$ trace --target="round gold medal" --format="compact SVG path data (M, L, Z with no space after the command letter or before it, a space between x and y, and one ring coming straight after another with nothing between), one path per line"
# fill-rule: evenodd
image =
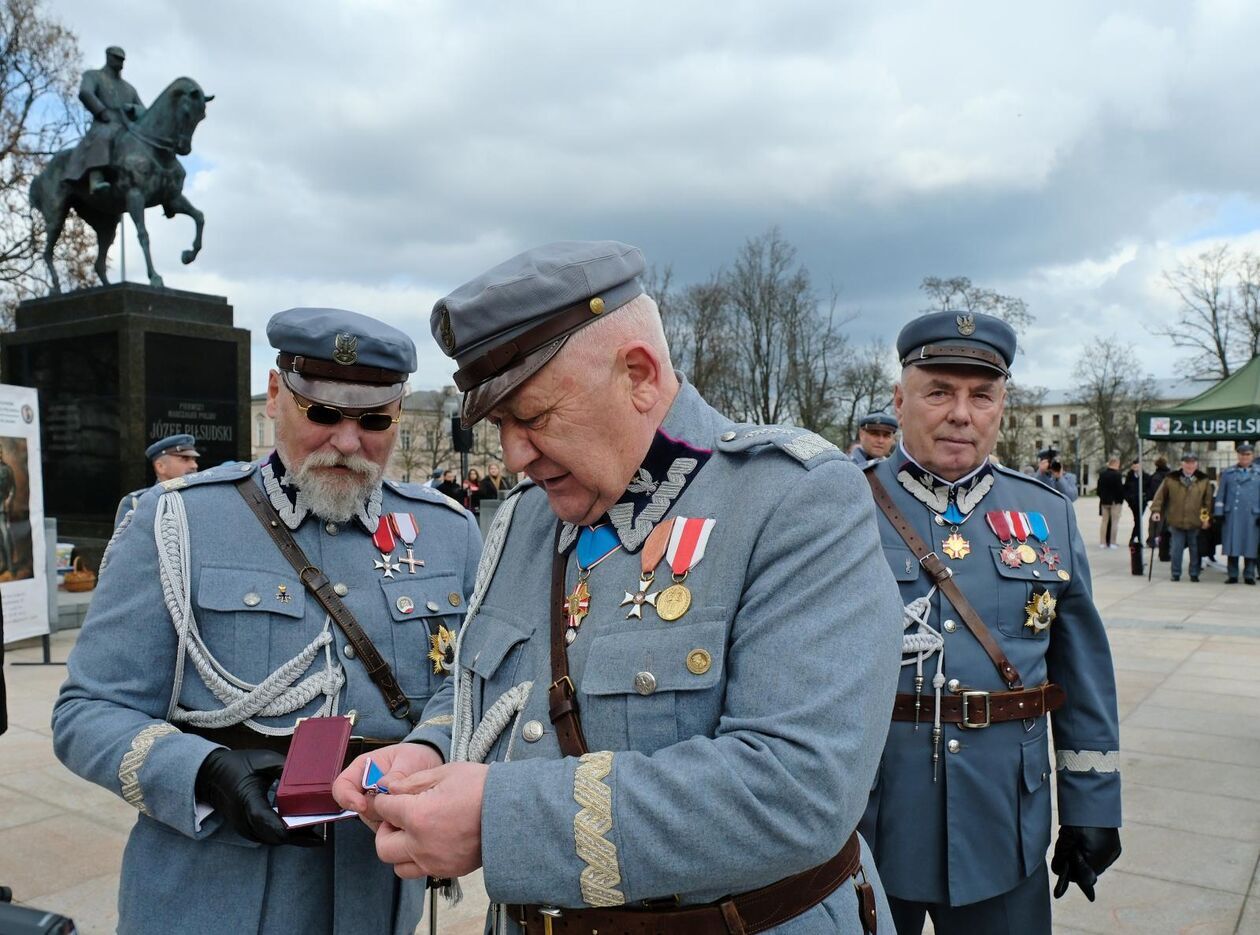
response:
M1032 547L1025 543L1020 545L1018 550L1021 561L1025 564L1033 564L1037 559L1036 552Z
M678 620L688 611L691 603L691 594L688 588L682 583L674 583L660 592L656 602L656 611L660 619L670 622Z

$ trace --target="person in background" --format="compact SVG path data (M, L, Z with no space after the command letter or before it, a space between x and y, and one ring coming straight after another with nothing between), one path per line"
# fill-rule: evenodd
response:
M1238 583L1239 557L1243 558L1243 576L1246 584L1255 586L1257 574L1257 551L1260 545L1260 475L1254 465L1254 447L1245 441L1237 446L1237 465L1222 472L1214 502L1213 514L1221 519L1221 538L1222 550L1227 558L1227 584Z
M456 502L466 506L466 500L463 487L456 479L455 470L447 469L442 472L441 481L435 486L438 490Z
M176 434L154 442L146 449L145 454L152 464L157 484L198 472L200 452L196 448L196 438L190 434ZM127 513L134 509L140 497L149 488L145 487L128 493L119 501L113 526L117 529Z
M1152 502L1152 521L1157 522L1166 517L1170 535L1171 580L1175 582L1181 578L1183 552L1188 547L1190 551L1189 573L1191 582L1198 582L1200 573L1199 531L1210 526L1212 499L1210 481L1204 473L1198 470L1198 458L1193 452L1185 452L1181 459L1181 471L1165 478Z
M1075 501L1078 496L1078 489L1077 478L1073 473L1065 471L1059 458L1059 454L1054 448L1048 448L1039 452L1036 479L1045 485L1063 494L1070 501Z
M1130 538L1130 542L1141 542L1141 515L1154 496L1156 487L1153 483L1152 475L1143 472L1140 460L1135 459L1126 473L1123 482L1123 497L1133 516L1134 527Z
M1170 538L1157 520L1148 518L1148 530L1147 547L1158 545L1158 557L1161 562L1168 562L1170 558L1169 548ZM1162 485L1163 481L1171 472L1166 458L1160 456L1155 459L1155 468L1151 475L1151 500Z
M494 461L487 465L487 475L480 481L480 493L481 499L497 499L511 488L502 474L501 466Z
M445 471L441 468L435 468L431 473L429 478L424 482L424 486L432 488L438 487Z
M869 413L859 421L859 444L850 451L850 456L860 467L871 461L888 457L895 447L897 431L899 427L897 418L892 414L877 411Z
M1108 460L1098 479L1096 490L1099 497L1100 533L1100 549L1114 549L1118 547L1116 541L1119 521L1124 501L1124 479L1119 469L1120 465L1120 457L1112 455Z
M470 468L462 486L466 503L475 515L479 515L480 501L482 497L480 472L475 468Z

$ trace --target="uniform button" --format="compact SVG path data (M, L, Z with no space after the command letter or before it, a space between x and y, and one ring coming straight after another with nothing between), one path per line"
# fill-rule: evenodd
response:
M247 592L243 598L243 602L246 606L253 607L259 605L261 601L261 598L259 594L255 592Z
M1041 781L1044 782L1048 777L1048 776L1047 772L1043 771L1041 774Z
M689 672L696 675L701 675L706 673L711 668L711 656L707 651L701 648L691 650L686 659L686 665Z
M450 592L446 598L452 607L459 607L462 602L462 596L457 592Z
M396 602L396 606L399 612L406 614L411 613L415 607L413 600L409 597L404 595L399 597Z
M657 681L655 677L651 672L641 671L634 678L634 687L637 692L642 695L651 695L656 689L657 685Z
M343 649L344 656L348 659L352 659L356 656L352 645L346 644Z
M960 685L960 681L957 679L949 679L946 685L949 692L958 692Z
M436 613L440 610L440 606L434 601L430 600L431 601L426 602L426 609L431 613Z
M941 526L945 525L945 521L942 516L938 515L933 518L937 526Z
M325 531L330 535L336 536L340 530L338 524L331 522L327 522L325 526Z
M333 586L334 593L342 598L347 595L349 590L347 585L341 582L337 582Z
M530 720L522 727L522 736L526 742L533 743L541 739L544 733L544 728L540 721L536 720Z
M957 625L955 621L949 618L948 620L944 621L943 628L945 632L952 633L956 631Z
M962 744L957 739L950 739L947 744L947 748L950 753L958 753L962 747Z
M721 441L728 442L733 441L737 437L737 433L733 431L728 431L723 433L720 437Z
M1033 569L1032 572L1033 576L1039 578L1041 577L1041 572L1037 569Z
M249 472L252 468L252 464L248 463L240 465L239 469L240 472L243 473Z

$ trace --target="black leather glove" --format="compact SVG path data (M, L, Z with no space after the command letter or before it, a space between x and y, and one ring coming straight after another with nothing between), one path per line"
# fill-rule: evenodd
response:
M1058 876L1053 893L1056 899L1061 898L1066 892L1071 882L1075 882L1090 902L1095 900L1094 888L1098 876L1118 858L1121 852L1121 847L1118 829L1071 826L1060 826L1050 870Z
M285 759L280 753L267 750L232 750L220 748L211 752L202 764L195 781L195 793L198 800L212 806L238 834L250 840L269 845L321 846L325 839L312 829L289 830L271 806L268 795L271 786L281 775Z

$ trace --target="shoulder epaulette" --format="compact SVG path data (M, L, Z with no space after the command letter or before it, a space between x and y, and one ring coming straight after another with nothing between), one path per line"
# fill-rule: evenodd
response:
M385 482L390 489L407 498L441 505L449 508L463 515L466 511L462 505L452 498L431 487L415 483L406 483L390 480Z
M995 472L1033 485L1047 494L1066 500L1066 496L1062 492L1043 483L1034 476L1010 468L1000 464L994 464Z
M252 475L259 466L253 462L240 462L230 461L202 471L158 483L156 486L167 492L202 485L238 480L244 476Z
M799 427L782 426L742 425L733 427L721 433L717 446L718 450L728 453L754 452L758 450L780 450L810 469L829 460L843 459L845 455L831 442L816 433Z

